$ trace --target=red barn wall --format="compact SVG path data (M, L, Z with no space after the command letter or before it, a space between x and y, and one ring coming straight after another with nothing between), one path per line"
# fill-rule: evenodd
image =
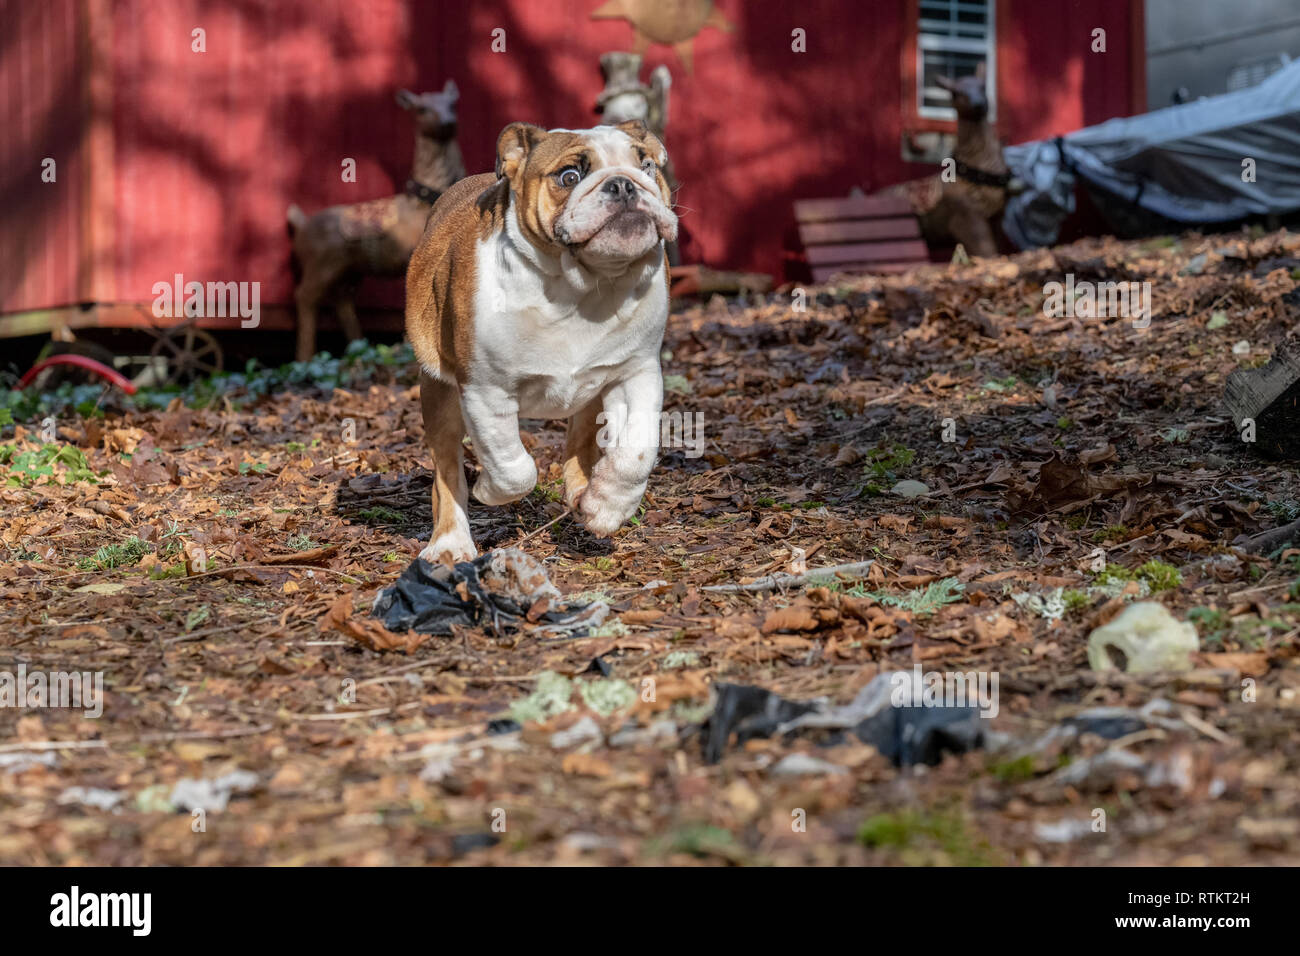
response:
M283 211L292 200L309 209L382 195L399 188L409 172L413 132L392 98L396 86L431 90L452 76L460 86L461 143L470 173L492 168L496 134L510 120L574 127L593 123L601 52L632 46L628 22L589 19L602 0L501 0L426 2L315 0L3 0L0 15L0 120L17 136L0 138L5 216L0 226L0 311L11 312L85 300L151 303L153 284L179 273L201 281L261 281L262 305L291 302L292 279ZM674 73L668 141L680 182L687 260L782 274L793 199L875 188L932 170L901 161L905 84L898 68L907 37L908 0L770 2L717 0L734 32L705 28L694 41L695 72L687 74L672 49L651 47L646 69L665 62ZM1007 142L1045 137L1141 109L1130 31L1142 0L999 0L998 127ZM41 187L38 166L42 155L59 156L59 185ZM1091 30L1107 29L1108 53L1090 55ZM357 183L341 182L340 161L357 160ZM806 30L807 53L791 52L791 30ZM206 30L206 53L191 51L193 29ZM390 284L377 299L400 304L400 284ZM492 53L492 35L506 30L506 52ZM86 133L97 119L110 127L108 139ZM110 97L94 94L96 77L111 86Z
M0 0L0 312L65 305L79 298L78 276L82 273L81 212L84 206L86 166L81 162L83 133L87 126L84 59L78 48L77 5L73 0L49 0L43 4ZM42 164L47 157L55 160L55 183L41 182Z

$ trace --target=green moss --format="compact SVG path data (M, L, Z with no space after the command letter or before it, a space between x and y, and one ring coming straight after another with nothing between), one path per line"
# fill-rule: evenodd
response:
M691 394L693 390L691 384L684 376L673 374L663 376L663 388L666 393L687 395Z
M636 691L626 680L610 678L590 681L577 681L580 695L587 706L604 717L632 706L636 700Z
M1127 527L1121 524L1108 526L1095 532L1092 537L1093 543L1101 543L1106 540L1110 540L1120 542L1126 539L1129 533Z
M1067 613L1071 613L1087 607L1091 602L1086 592L1075 589L1067 589L1063 591L1062 596Z
M915 451L897 442L887 442L870 450L864 455L863 474L868 480L861 492L872 495L884 495L896 483L904 470L911 466L915 459Z
M543 502L560 502L563 497L563 482L560 478L550 482L539 482L532 491L532 497Z
M986 840L969 832L964 818L956 812L924 812L906 810L893 813L877 814L867 819L859 829L858 840L870 848L893 850L899 853L907 863L927 863L946 862L961 866L988 866L997 864L996 855Z
M1095 577L1098 584L1111 582L1145 581L1151 593L1177 588L1182 582L1181 575L1176 567L1154 559L1132 570L1119 565L1109 565Z
M1154 559L1145 563L1138 568L1136 573L1139 578L1147 581L1152 592L1174 589L1181 585L1182 581L1181 574L1176 567Z
M686 853L697 857L718 856L733 858L741 854L733 833L718 826L700 823L696 823L683 826L661 839L652 842L649 848L652 855L660 855L667 853Z
M1002 379L988 381L981 387L985 390L1001 393L1013 391L1017 386L1019 381L1015 375L1010 375Z
M1016 759L994 764L990 769L993 775L1005 783L1019 782L1031 779L1037 774L1033 756L1025 755Z
M1067 416L1061 416L1056 423L1057 428L1063 431L1068 431L1074 428L1075 422Z
M691 667L698 667L701 662L697 651L677 650L666 655L661 664L661 669L668 670Z
M360 519L369 524L400 524L404 522L403 515L395 510L387 507L377 506L360 511L356 514Z
M626 681L616 678L602 678L590 680L572 679L552 671L544 671L539 674L531 694L511 704L508 711L510 717L520 723L543 722L557 715L574 709L573 693L576 688L583 704L600 715L607 716L631 706L636 701L636 689Z
M567 677L551 671L544 671L539 674L532 693L525 698L514 702L509 709L509 716L521 724L529 722L542 722L571 708L572 683Z

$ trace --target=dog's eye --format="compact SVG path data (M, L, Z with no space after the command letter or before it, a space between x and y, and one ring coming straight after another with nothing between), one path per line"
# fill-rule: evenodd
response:
M643 161L642 166L643 171L652 176L654 175L657 169L657 165L653 159L648 158Z
M583 176L577 167L567 167L558 173L558 180L561 186L567 188L571 188L577 185Z

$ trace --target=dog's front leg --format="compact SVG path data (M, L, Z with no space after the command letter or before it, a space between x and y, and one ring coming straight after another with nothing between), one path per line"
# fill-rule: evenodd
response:
M537 466L520 439L517 400L502 389L490 388L468 389L461 395L465 421L481 470L472 491L475 498L487 505L500 505L520 499L532 491L537 481Z
M634 515L645 491L649 475L657 458L659 443L660 413L662 405L662 378L659 366L655 364L607 390L603 397L603 414L597 418L600 428L595 438L603 453L592 470L590 481L578 500L578 516L586 529L600 537L611 535Z

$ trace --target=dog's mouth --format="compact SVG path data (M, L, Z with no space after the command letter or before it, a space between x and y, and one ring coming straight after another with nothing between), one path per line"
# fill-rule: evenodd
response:
M617 212L606 220L595 235L610 232L619 238L632 238L643 233L646 228L653 225L652 217L644 211L636 208L628 208Z

